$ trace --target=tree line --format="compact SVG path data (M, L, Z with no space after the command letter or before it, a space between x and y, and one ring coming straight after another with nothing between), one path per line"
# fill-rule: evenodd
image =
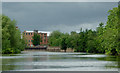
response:
M100 22L99 27L96 28L96 30L89 29L88 31L88 29L84 30L81 29L83 28L81 28L79 33L77 33L74 31L73 30L70 34L66 33L63 33L59 31L53 31L49 37L49 45L52 46L58 46L65 50L68 48L70 48L74 49L75 52L80 52L97 53L103 53L107 54L116 55L120 54L120 32L119 34L120 30L120 4L118 7L114 8L113 9L108 11L109 15L108 14L108 19L106 25L103 24L105 23L101 23Z

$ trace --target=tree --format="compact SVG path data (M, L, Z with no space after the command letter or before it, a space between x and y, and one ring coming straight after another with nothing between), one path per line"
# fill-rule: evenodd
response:
M33 40L32 41L33 45L38 46L36 45L40 45L40 40L41 42L40 35L36 33L35 32L33 38L32 36Z
M98 53L105 53L105 51L104 46L100 43L103 43L105 37L103 37L104 27L103 25L105 24L101 22L99 25L99 28L98 26L96 31L97 33L96 34L97 36L95 40L96 40L97 45L96 49L98 50Z
M22 39L21 38L21 33L19 29L16 29L16 26L17 24L15 20L11 20L8 16L2 15L2 53L4 54L19 53L23 50L24 50L25 46L23 42L25 41Z
M66 36L63 36L60 44L61 44L61 49L64 50L65 50L65 53L67 48L66 38L67 40Z
M94 31L90 29L91 30L86 31L86 35L85 36L87 35L86 46L86 50L85 48L86 52L93 53L97 53L96 46L96 39L95 41L96 35L96 31Z
M72 48L73 49L74 48L73 41L74 40L73 36L68 34L67 37L66 41L67 47L68 48Z
M79 36L80 34L79 40L80 44L79 48L81 52L85 52L87 47L87 43L88 35L87 34L88 30L86 28L86 31L82 31L82 29L80 29L80 31Z
M76 52L80 52L81 50L80 45L81 47L80 43L81 45L80 39L80 35L77 33L73 33L75 34L71 34L72 39L71 42L72 44L71 49L73 47L74 48Z
M102 46L104 46L106 54L116 55L119 54L120 50L118 46L119 43L118 38L118 34L119 36L118 30L120 29L119 25L120 26L118 22L119 22L118 11L119 11L117 7L116 8L112 8L114 9L108 11L109 13L108 20L107 21L107 25L105 27L103 35L104 39L103 37L104 40L102 44Z
M64 36L62 35L64 34L59 31L54 31L50 34L49 39L49 45L52 46L57 46L58 47L59 46L60 47L61 36Z
M120 2L119 0L118 6L118 10L117 14L118 18L118 26L117 24L118 31L117 42L118 42L117 45L118 50L117 48L118 51L118 54L120 54Z

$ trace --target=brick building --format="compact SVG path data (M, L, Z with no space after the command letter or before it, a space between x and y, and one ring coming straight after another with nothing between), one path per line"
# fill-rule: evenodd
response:
M34 46L32 42L33 39L31 38L34 36L34 32L35 33L39 34L42 41L41 40L40 45L47 45L48 41L47 34L47 32L40 31L36 30L32 31L24 31L23 34L24 37L26 42L27 42L27 46L32 46L30 47Z

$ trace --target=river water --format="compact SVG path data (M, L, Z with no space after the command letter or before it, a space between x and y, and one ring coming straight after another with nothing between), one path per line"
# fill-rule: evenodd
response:
M37 51L24 51L20 54L8 55L4 55L1 57L2 61L2 70L5 71L11 70L14 71L118 71L118 57L114 56L109 56L101 54L95 54L79 53L73 53L57 52L53 52Z

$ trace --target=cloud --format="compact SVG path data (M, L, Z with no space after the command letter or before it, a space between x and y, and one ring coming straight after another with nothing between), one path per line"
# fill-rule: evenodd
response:
M88 28L95 29L101 21L105 23L107 21L107 17L108 13L107 12L108 10L114 8L112 7L117 7L117 3L115 2L102 2L104 3L98 2L84 2L86 3L78 2L71 3L69 2L56 2L58 3L50 2L52 3L46 2L12 2L6 2L1 5L3 5L2 10L3 8L3 14L7 15L8 16L12 19L15 19L17 21L18 25L18 27L22 30L20 31L28 30L32 30L37 29L43 31L48 31L59 30L63 32L77 31L82 27L84 29Z

